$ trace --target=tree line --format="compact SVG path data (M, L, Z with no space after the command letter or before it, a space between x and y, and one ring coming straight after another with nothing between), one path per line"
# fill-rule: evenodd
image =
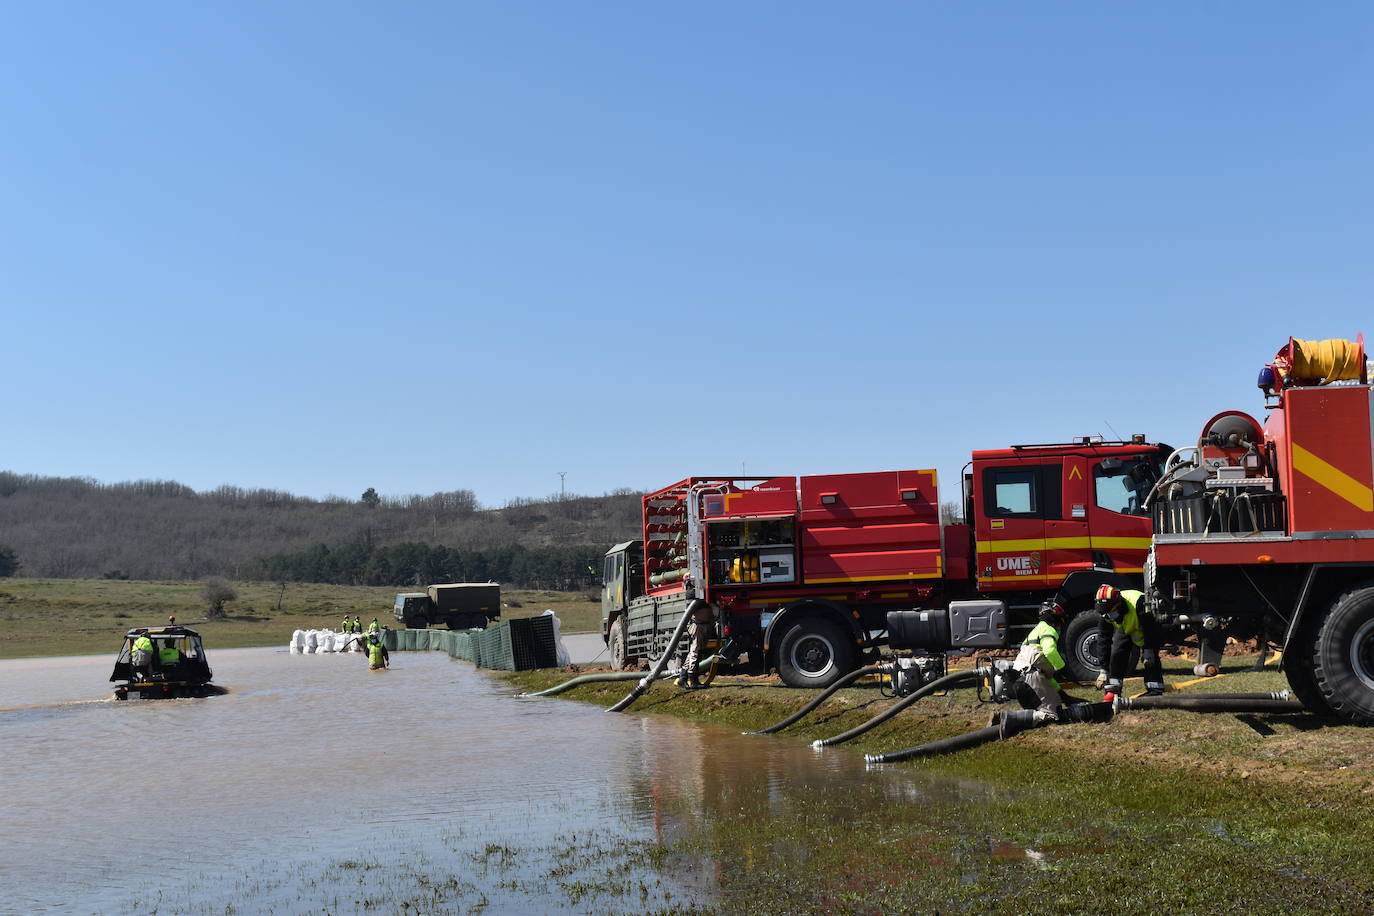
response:
M492 548L461 550L445 546L420 543L405 543L388 546L346 545L333 549L321 544L300 552L269 557L263 561L261 579L278 582L315 582L345 585L390 586L420 588L435 583L452 582L495 581L520 587L553 590L572 590L590 586L599 575L601 561L609 545L566 545L527 547L518 544Z
M469 489L422 495L386 496L370 488L359 498L330 497L318 500L279 491L225 486L200 493L174 481L147 480L107 484L84 478L61 478L0 472L0 561L9 558L20 575L47 578L130 578L143 580L250 579L407 585L423 570L421 583L492 579L517 587L544 587L544 583L574 581L586 555L639 535L640 493L626 489L598 496L565 495L512 500L498 507L483 507Z

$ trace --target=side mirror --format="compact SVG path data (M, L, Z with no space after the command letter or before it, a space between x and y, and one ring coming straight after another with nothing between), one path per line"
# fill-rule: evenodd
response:
M1110 457L1105 459L1100 463L1100 467L1106 476L1115 476L1121 473L1124 464L1121 458L1115 457Z

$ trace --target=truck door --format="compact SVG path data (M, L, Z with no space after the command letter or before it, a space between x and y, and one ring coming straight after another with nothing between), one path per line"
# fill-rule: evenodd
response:
M986 591L1042 589L1050 578L1045 563L1046 520L1061 516L1061 464L1009 459L984 463L975 471L982 489L976 501L976 562L979 588Z
M1094 565L1126 574L1143 572L1144 558L1151 544L1152 522L1143 504L1159 474L1158 458L1152 453L1101 458L1092 463L1092 497L1089 512Z
M1068 455L1062 459L1062 500L1060 518L1046 518L1046 567L1049 578L1048 586L1056 587L1072 572L1093 567L1093 553L1090 538L1090 507L1092 503L1089 487L1091 472L1088 460L1082 456Z

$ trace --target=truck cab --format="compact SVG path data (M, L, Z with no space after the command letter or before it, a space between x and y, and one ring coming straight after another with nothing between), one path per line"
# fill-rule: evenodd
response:
M1100 584L1140 588L1153 528L1146 500L1172 450L1168 445L1147 443L1141 435L1129 441L1106 441L1090 436L1073 442L1015 446L1005 449L975 451L965 478L965 515L973 527L976 587L979 593L1002 598L1011 607L1036 605L1050 591L1070 615L1067 657L1077 677L1085 676L1102 661L1091 600Z
M394 617L401 622L408 629L416 629L427 628L430 614L429 608L430 602L428 594L424 592L417 593L400 593L396 595L393 610Z
M630 603L643 594L643 542L638 539L613 545L603 559L601 604L603 637L607 644L613 664L617 669L627 664L625 612Z

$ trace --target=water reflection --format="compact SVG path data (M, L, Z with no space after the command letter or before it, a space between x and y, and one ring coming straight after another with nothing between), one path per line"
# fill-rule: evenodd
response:
M684 724L668 718L608 714L597 708L555 699L515 700L506 685L440 653L395 653L391 671L369 673L363 656L291 656L282 649L210 651L217 678L229 695L200 699L118 702L106 699L109 658L0 661L0 740L8 750L10 779L0 829L0 881L8 907L24 910L202 912L273 910L277 912L393 910L397 899L425 899L439 909L481 908L487 913L652 911L718 903L734 873L775 856L807 857L805 836L780 836L722 855L730 830L771 821L870 817L891 809L976 801L982 787L930 781L900 768L866 772L854 753L816 754L801 744ZM663 857L653 850L687 843L683 855Z

